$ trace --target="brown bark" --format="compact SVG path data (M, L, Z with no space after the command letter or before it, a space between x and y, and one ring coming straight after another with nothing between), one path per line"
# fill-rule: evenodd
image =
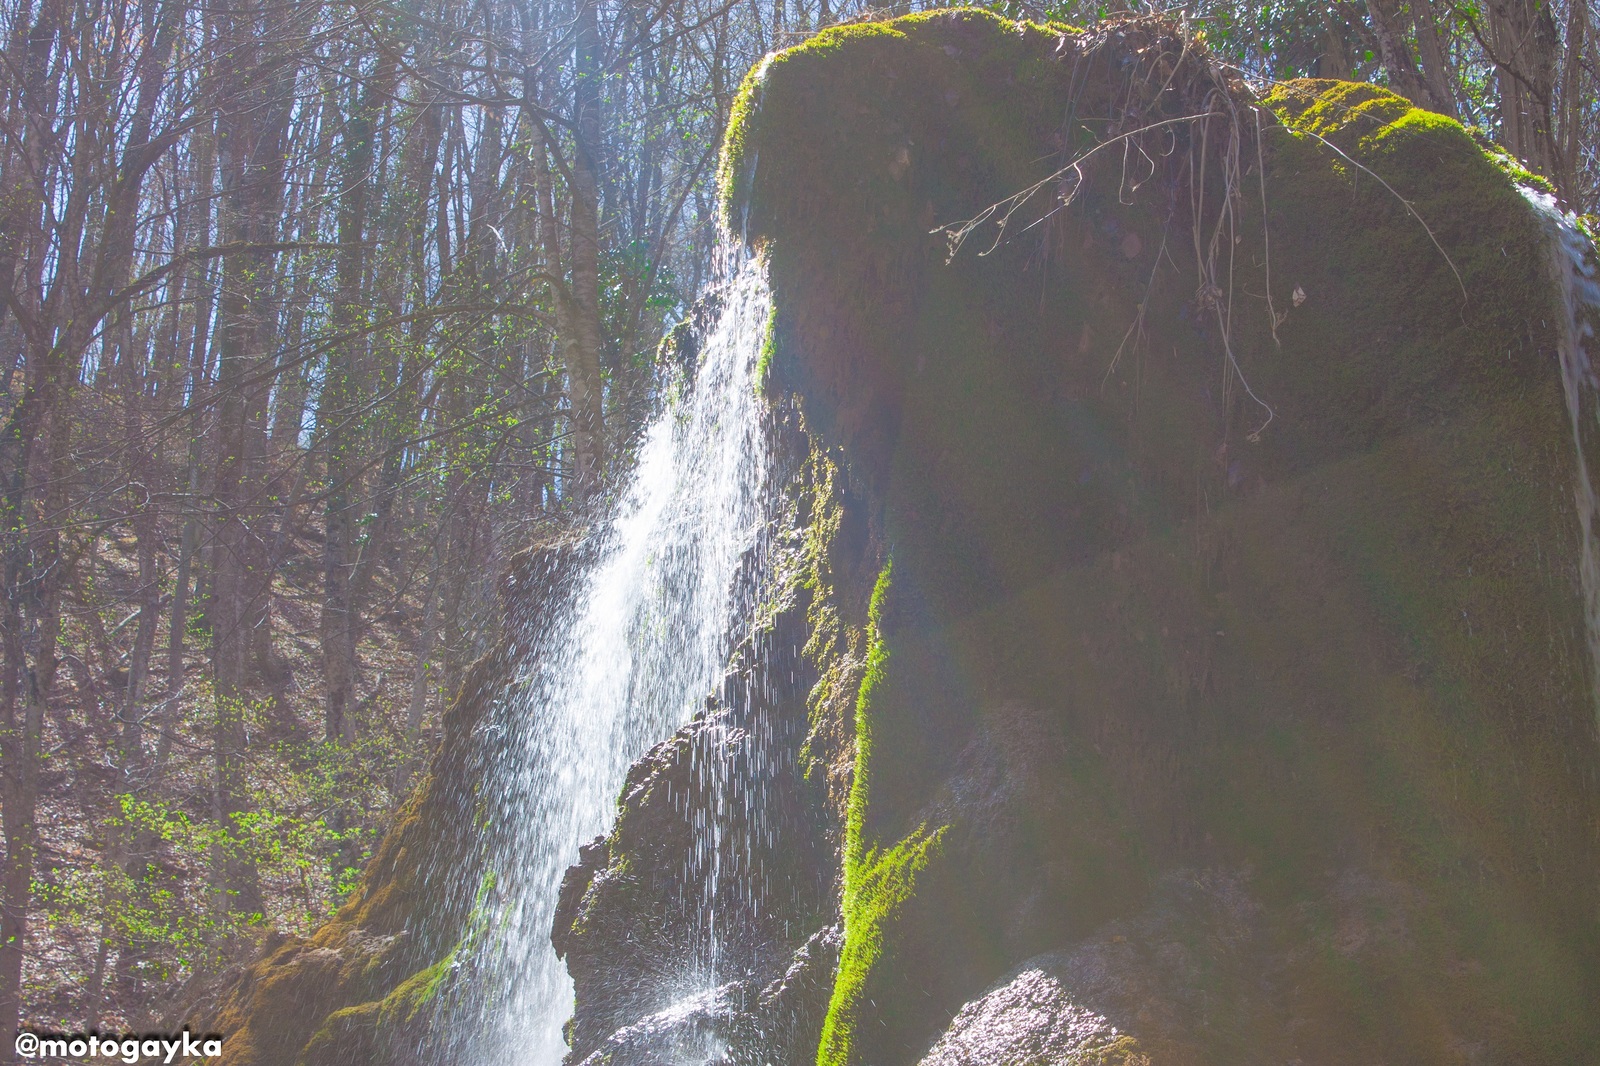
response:
M7 501L5 527L11 531L7 563L4 690L0 713L0 804L0 828L6 845L4 866L0 873L0 1027L14 1032L19 1017L21 980L32 901L32 880L38 848L37 811L41 751L48 698L54 690L59 663L62 589L69 563L62 558L59 524L65 514L66 431L58 404L63 385L59 362L46 363L47 372L36 377L7 447L7 469L18 473Z
M1410 0L1416 31L1418 57L1421 64L1422 77L1433 103L1433 109L1452 118L1460 119L1460 112L1452 86L1455 76L1447 57L1444 43L1439 32L1439 13L1432 0Z
M328 481L324 518L324 590L320 624L325 690L325 738L332 743L347 743L355 740L355 724L349 713L354 690L356 662L354 606L351 600L351 577L355 562L355 539L360 517L360 422L366 389L366 342L358 327L365 309L356 301L366 277L366 224L373 156L373 121L370 98L354 101L346 122L338 225L340 249L337 267L337 282L341 300L335 311L335 331L347 338L330 351L318 422Z
M1372 28L1379 44L1382 64L1388 76L1390 87L1420 107L1441 113L1455 115L1454 100L1449 93L1436 91L1433 80L1425 76L1408 39L1409 15L1399 0L1366 0Z
M1353 68L1344 41L1346 26L1335 12L1330 12L1329 20L1324 30L1324 50L1318 61L1316 77L1349 80L1353 75Z
M257 372L270 356L275 328L273 273L276 256L264 248L275 240L282 209L292 71L262 43L292 36L284 14L246 2L216 7L215 69L219 84L218 153L221 186L219 227L226 241L248 248L225 258L216 327L218 410L214 493L217 508L207 618L211 633L216 709L212 741L216 775L213 802L214 815L229 834L247 807L244 717L266 620L271 574L264 535L267 518L265 447L266 384ZM247 914L262 912L264 905L258 873L237 847L218 849L215 891L216 906Z
M0 796L6 853L0 876L0 1029L14 1029L21 1011L19 998L38 836L39 761L47 710L56 686L62 630L62 594L73 564L62 552L63 531L73 520L70 404L79 364L103 321L121 309L135 251L139 200L146 174L173 134L153 132L177 22L171 8L142 9L142 24L108 46L73 20L93 17L69 4L43 4L30 27L21 18L12 24L21 77L7 83L3 172L5 241L0 242L0 295L24 339L22 395L0 429L0 460L6 475L0 526L5 529L5 674L0 711L0 747L5 771ZM62 88L48 84L51 73L63 70L75 106L61 113ZM127 342L125 319L108 331L107 353Z
M1550 179L1564 197L1570 195L1571 183L1568 161L1562 158L1561 144L1556 134L1556 87L1561 45L1550 7L1541 0L1491 0L1482 22L1474 11L1462 11L1481 46L1495 65L1498 94L1499 139L1506 149L1536 172ZM1571 53L1568 61L1578 61L1580 53Z
M1570 0L1561 69L1561 90L1554 120L1555 183L1567 199L1581 211L1594 209L1594 202L1580 202L1579 165L1583 149L1582 135L1585 123L1585 110L1592 107L1593 100L1585 102L1583 90L1586 56L1592 34L1590 0ZM1600 79L1600 70L1590 70L1590 85Z
M186 421L189 433L181 489L184 499L177 565L169 617L166 656L166 686L159 715L159 734L152 773L161 778L173 745L179 699L186 686L185 651L192 591L198 587L192 572L200 549L201 526L196 504L202 485L202 456L205 437L203 418L197 416ZM192 404L204 395L209 352L212 300L200 297L195 303L183 352L186 356L183 382L174 389L176 403L182 403L181 394L186 392ZM195 201L187 218L191 234L209 235L212 221L212 192L215 181L215 155L208 131L203 128L195 133ZM184 279L197 290L204 290L205 274L203 267Z
M569 222L569 255L570 295L558 304L559 331L567 368L574 447L574 476L578 495L585 498L598 490L606 458L601 361L601 330L599 300L600 227L599 222L600 53L596 0L580 0L576 21L577 57L574 97L575 143L571 168Z

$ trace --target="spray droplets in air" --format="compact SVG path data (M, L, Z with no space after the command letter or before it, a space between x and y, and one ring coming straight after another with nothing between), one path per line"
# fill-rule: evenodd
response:
M516 634L515 687L496 717L504 733L481 787L490 840L488 862L494 886L486 934L475 947L474 971L443 1023L451 1060L555 1066L567 1050L561 1027L573 1010L573 984L551 947L550 932L561 881L583 843L610 829L626 772L645 751L689 720L718 686L732 646L735 621L749 616L764 535L767 464L753 375L770 308L764 278L752 261L725 284L718 323L699 347L698 362L642 440L635 471L606 523L579 553L586 569L569 595Z

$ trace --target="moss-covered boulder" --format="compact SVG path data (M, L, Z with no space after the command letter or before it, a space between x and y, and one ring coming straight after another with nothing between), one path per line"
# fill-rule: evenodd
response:
M1028 958L1124 938L1117 987L1160 989L1171 1011L1105 1013L1078 965L1050 970L1062 992L1136 1043L1048 1062L1132 1061L1154 1046L1188 1061L1569 1063L1600 1060L1600 787L1574 488L1579 477L1557 353L1562 312L1541 224L1509 174L1459 126L1372 86L1299 81L1258 100L1173 25L1135 19L1080 33L962 11L837 28L767 60L748 80L722 162L727 220L766 256L776 304L767 388L796 398L809 428L861 492L877 587L854 709L854 774L842 860L843 948L816 1060L823 1066L918 1062L1031 1062L1003 1049L951 1059L951 1020ZM1230 886L1250 915L1251 947L1219 951L1212 911L1162 904L1162 887L1183 873ZM1243 957L1261 964L1255 985L1228 968Z
M484 929L486 885L484 881L485 816L478 787L504 728L486 728L503 709L517 654L509 638L473 666L444 718L443 740L427 772L385 836L348 901L312 937L270 936L251 965L225 975L213 994L213 1006L193 1012L208 1020L202 1028L225 1034L223 1066L397 1066L435 1061L449 1036L436 1031L433 1008L456 971L458 961ZM540 613L558 610L585 558L581 540L563 534L517 556L500 592L515 633L526 630Z

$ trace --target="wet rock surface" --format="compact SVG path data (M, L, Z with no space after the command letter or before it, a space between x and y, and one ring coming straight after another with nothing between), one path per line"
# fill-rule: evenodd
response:
M1137 1047L1137 1042L1123 1034L1104 1016L1076 1002L1069 988L1053 970L1053 958L1030 960L1007 983L964 1007L922 1062L920 1066L1061 1066L1120 1061L1107 1059L1114 1051Z
M822 948L805 940L810 924L829 909L831 866L819 828L827 820L818 807L819 795L800 775L796 749L804 736L805 720L782 712L804 706L803 692L815 678L798 659L797 614L785 611L740 657L747 665L732 672L696 718L651 751L628 771L614 831L587 846L563 883L551 940L578 985L577 1011L568 1031L574 1062L603 1052L614 1062L649 1061L647 1048L695 1044L710 1033L731 1046L750 1046L756 1030L776 1038L777 1021L757 1022L762 998L790 1013L806 1014L803 995L827 997L828 976L817 977L817 964L806 965ZM717 994L694 988L718 980ZM746 1019L738 1033L729 1029L735 1016Z
M804 1061L816 1043L837 958L840 934L831 926L814 934L795 954L783 974L764 986L754 979L730 983L683 998L610 1034L579 1066L661 1066L668 1063L695 1066L766 1066L773 1063Z

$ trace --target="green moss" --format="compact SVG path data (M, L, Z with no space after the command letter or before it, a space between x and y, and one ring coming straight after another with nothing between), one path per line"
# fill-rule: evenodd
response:
M1138 1040L1125 1034L1117 1037L1104 1046L1093 1050L1093 1059L1085 1059L1081 1066L1149 1066L1152 1060L1144 1052Z
M383 998L334 1011L328 1015L296 1060L297 1066L343 1066L351 1062L384 1061L381 1049L385 1040L395 1039L406 1040L437 996L454 965L456 954L454 950L448 957L404 980Z
M882 685L888 665L889 651L881 630L883 604L891 585L892 561L885 564L874 585L868 616L868 650L865 670L860 686L856 710L856 740L855 771L846 823L845 908L849 911L853 888L869 849L863 834L869 795L874 731L873 708L874 692ZM852 870L859 872L852 878Z
M942 829L931 832L921 825L910 837L887 849L877 848L865 837L865 820L872 771L874 694L883 682L890 654L882 630L884 603L892 583L892 561L885 564L874 585L868 613L868 654L856 705L855 768L847 815L842 912L845 938L818 1054L818 1066L846 1066L852 1062L852 1038L874 970L881 964L886 935L914 890L917 878L937 851Z
M756 238L761 227L747 227L746 208L751 201L758 168L785 167L785 160L772 159L772 140L761 133L768 125L789 126L787 114L771 114L763 102L769 86L779 81L809 78L819 62L836 71L864 69L857 62L871 55L903 57L905 52L895 47L911 43L920 51L941 42L952 24L977 27L1017 40L1030 34L1051 39L1067 27L1010 22L980 9L958 9L905 16L885 22L833 26L795 47L768 55L748 73L737 92L726 128L718 168L719 212L724 227L730 232ZM826 152L831 148L826 134L807 136L784 147L783 155ZM999 57L993 68L1003 77L1013 80L1025 67ZM1049 77L1049 62L1043 62L1032 75ZM839 68L837 57L849 55L849 68ZM762 148L768 149L768 159L762 163ZM930 55L922 64L934 62Z
M850 44L885 38L903 37L903 32L893 23L857 23L831 27L793 48L768 55L749 72L741 84L731 108L718 163L718 200L722 225L729 233L743 232L741 206L748 196L748 184L759 161L758 154L750 150L757 137L754 130L762 118L760 106L763 86L773 68L796 58L824 56Z
M406 979L384 998L380 1006L379 1020L382 1027L399 1027L413 1023L424 1009L431 1005L454 967L459 947L434 964Z
M296 1066L344 1066L352 1062L371 1061L376 1053L380 1028L380 1004L372 1002L335 1011L327 1017L295 1060Z
M1358 139L1410 114L1415 108L1403 98L1381 87L1367 83L1309 79L1276 84L1262 103L1300 130L1331 137L1352 129Z
M657 364L665 366L690 365L697 352L697 342L693 322L686 318L670 329L662 339L657 349L656 358Z
M919 878L939 855L945 827L930 831L924 826L893 847L882 851L870 850L847 865L844 911L845 939L818 1051L817 1066L851 1066L862 1061L855 1036L859 1027L875 1015L870 1003L874 987L898 981L897 975L884 972L887 963L892 963L895 928L903 908L917 892Z
M752 128L758 108L761 85L772 57L768 57L751 70L742 81L731 108L719 157L717 176L719 215L723 231L738 234L742 230L739 207L748 192L749 173L754 161L749 152Z
M1548 179L1531 171L1518 160L1508 151L1485 138L1479 139L1475 138L1486 157L1504 172L1515 184L1532 188L1551 195L1555 195L1555 188Z
M775 305L769 312L764 329L762 342L755 370L755 387L758 394L766 392L770 387L770 373L772 360L776 349L776 334L777 310Z

